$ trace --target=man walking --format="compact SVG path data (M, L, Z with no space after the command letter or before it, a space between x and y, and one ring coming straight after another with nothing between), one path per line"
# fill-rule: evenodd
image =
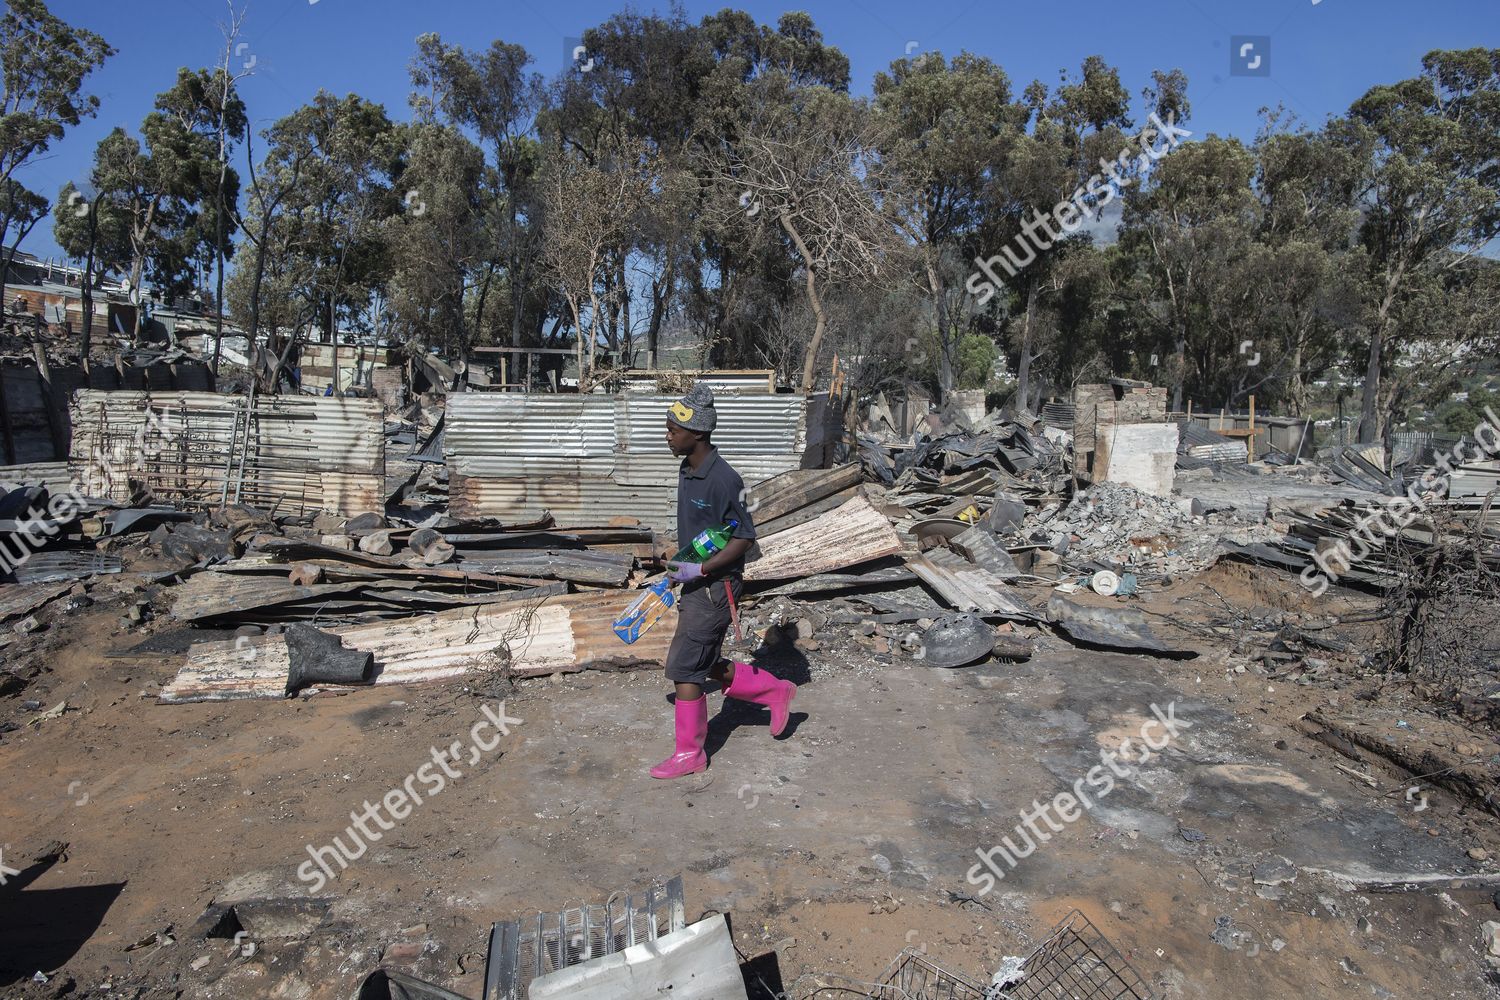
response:
M726 696L770 707L772 736L783 733L796 686L750 664L721 659L720 650L731 619L731 601L737 601L742 591L744 556L756 536L741 478L720 455L710 439L718 421L712 393L707 385L696 382L689 392L669 408L665 437L673 454L682 459L678 484L677 539L680 547L705 530L732 519L738 523L728 544L702 563L669 563L669 575L682 585L677 628L666 660L666 675L675 685L675 752L650 772L654 778L673 778L706 770L707 701L703 687L709 677L719 682Z

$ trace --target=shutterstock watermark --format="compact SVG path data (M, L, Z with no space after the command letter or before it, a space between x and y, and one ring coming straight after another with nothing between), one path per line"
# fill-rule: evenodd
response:
M0 572L10 573L27 561L88 507L87 491L102 482L105 493L132 451L144 459L153 458L176 439L176 433L154 409L148 407L145 412L145 420L132 441L118 441L111 447L97 446L90 455L81 477L73 477L66 492L50 495L44 507L30 506L25 518L19 521L7 546L6 539L0 538Z
M1149 706L1155 718L1141 725L1140 740L1144 747L1139 754L1131 753L1134 740L1126 738L1117 750L1100 750L1100 762L1073 783L1071 791L1060 792L1047 803L1032 802L1030 811L1023 809L1013 833L1024 843L1024 848L1007 836L988 850L976 848L975 852L981 863L971 867L965 876L969 885L980 887L979 896L987 895L1006 874L1050 839L1084 814L1079 808L1091 809L1095 800L1102 799L1113 791L1116 778L1126 778L1133 772L1131 767L1116 762L1122 760L1134 765L1144 764L1157 752L1165 749L1182 731L1194 725L1176 717L1174 700L1164 710L1155 704ZM1153 739L1151 732L1159 726L1163 732L1159 739ZM1038 819L1045 823L1047 830L1037 828ZM1053 812L1062 820L1061 824L1053 820Z
M1014 239L1019 253L1008 245L988 259L974 258L978 269L970 275L965 287L969 293L978 296L978 305L982 307L998 292L1004 281L996 271L999 266L1012 278L1037 259L1037 250L1045 250L1082 227L1093 211L1105 208L1132 180L1119 174L1135 160L1143 168L1165 156L1193 132L1175 126L1175 116L1169 114L1165 123L1154 112L1149 118L1151 125L1141 132L1134 146L1128 146L1112 161L1100 158L1101 170L1074 191L1069 199L1057 203L1047 216L1034 209L1030 219L1022 219L1022 232Z
M1455 469L1467 462L1500 455L1500 419L1491 408L1485 407L1485 416L1469 437L1461 438L1447 453L1436 455L1434 467L1429 469L1407 489L1406 495L1392 498L1374 511L1361 518L1348 535L1313 553L1313 564L1303 569L1299 577L1300 583L1316 597L1322 596L1332 584L1383 544L1383 540L1396 537L1434 502L1447 495Z
M446 749L430 748L430 761L420 766L373 804L368 799L361 802L362 810L350 812L351 825L342 832L349 842L335 834L331 843L317 848L310 842L305 847L310 859L297 868L297 878L307 884L310 896L320 892L329 880L337 877L332 865L337 865L339 874L365 854L371 844L381 840L384 832L392 829L425 800L414 786L420 781L428 799L440 794L449 783L463 777L463 771L451 765L464 761L471 767L499 747L501 738L510 734L510 726L522 724L523 719L506 716L503 699L497 708L481 705L482 719L474 723L469 732L470 743L467 755L462 754L460 741L454 740ZM494 730L495 735L483 736L486 728ZM396 822L388 821L383 814L389 814ZM379 829L370 829L372 821Z

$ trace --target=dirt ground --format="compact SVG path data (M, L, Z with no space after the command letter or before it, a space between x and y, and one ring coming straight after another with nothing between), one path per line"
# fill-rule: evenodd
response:
M0 701L6 794L0 801L0 860L10 873L0 892L0 996L348 998L382 964L479 998L490 922L586 903L683 872L689 917L726 912L754 997L807 996L807 973L873 980L906 946L984 982L1005 956L1022 955L1073 907L1087 915L1162 997L1263 1000L1268 997L1494 998L1481 924L1500 917L1490 888L1455 888L1446 881L1406 894L1353 889L1366 880L1492 871L1500 849L1494 818L1448 795L1403 799L1404 773L1375 773L1372 787L1336 766L1342 758L1291 726L1310 708L1371 698L1353 663L1374 633L1343 632L1356 645L1315 685L1274 681L1246 660L1236 629L1207 623L1219 602L1263 616L1331 613L1371 603L1366 596L1312 603L1287 574L1224 564L1138 601L1174 636L1178 619L1200 656L1183 660L1080 650L1044 632L1032 660L940 670L865 649L840 625L808 652L786 644L757 651L757 661L802 684L789 736L772 740L761 711L711 697L710 771L667 784L645 774L670 748L669 687L656 671L576 674L506 686L487 676L462 684L356 690L298 700L159 706L152 696L179 666L180 655L109 656L143 638L121 623L132 579L100 581L91 607L55 613L49 628L8 651L46 663L28 689ZM306 897L297 867L350 825L349 813L384 796L476 723L503 698L512 726L495 751L457 762L463 774L426 799L317 894L322 922L281 939L205 939L196 923L210 904L238 896ZM1014 834L1021 812L1068 789L1169 703L1187 727L983 894L966 876L983 850ZM56 861L29 863L52 840L68 845ZM21 702L71 708L49 719ZM1290 881L1265 875L1285 860Z

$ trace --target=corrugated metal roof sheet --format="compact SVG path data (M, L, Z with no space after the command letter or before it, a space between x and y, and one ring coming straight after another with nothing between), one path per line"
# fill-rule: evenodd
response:
M296 514L322 510L349 515L383 508L384 442L381 406L377 400L312 397L260 397L247 421L245 398L209 393L80 390L72 405L73 440L70 466L87 494L128 501L133 479L159 499L182 504L218 504L227 495L232 503L238 487L239 501Z
M1491 461L1467 464L1457 468L1451 476L1448 493L1449 497L1481 497L1486 496L1500 488L1500 462Z
M874 509L863 496L857 496L813 520L761 538L754 546L744 574L745 579L755 581L793 578L832 571L901 552L903 544L886 517Z
M599 523L619 514L633 516L647 524L665 528L675 524L675 488L679 463L665 444L666 411L676 397L632 393L616 395L556 395L505 393L463 393L450 396L446 412L444 450L453 478L450 488L454 513L460 516L494 516L509 520L529 519L548 509L561 524L589 521ZM713 441L749 486L799 466L807 447L807 396L748 394L717 397L718 425Z
M1041 416L1044 423L1052 427L1072 431L1074 426L1075 418L1075 406L1070 403L1052 401L1043 404L1041 408Z
M935 551L906 558L906 565L951 605L961 611L976 611L1020 620L1035 619L1038 615L1015 596L1002 578L981 567L969 563L954 553Z
M1243 439L1231 438L1217 433L1191 420L1177 420L1181 435L1178 447L1179 453L1197 461L1184 463L1179 458L1179 464L1188 465L1199 463L1211 465L1230 463L1246 464L1248 455L1247 445Z
M587 667L662 661L674 631L666 626L654 628L633 645L625 645L612 630L612 623L639 594L635 591L610 590L593 593L551 596L443 611L405 619L328 628L347 648L370 651L381 668L373 684L412 683L452 678L474 671L506 670L520 676L581 670ZM175 679L162 688L160 699L166 703L252 698L277 698L283 695L289 663L284 633L251 638L248 643L210 642L195 644Z

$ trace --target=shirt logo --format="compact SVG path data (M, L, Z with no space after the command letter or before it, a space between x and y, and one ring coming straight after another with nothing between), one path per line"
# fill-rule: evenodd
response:
M691 502L700 509L706 509L710 506L707 501L695 498Z

